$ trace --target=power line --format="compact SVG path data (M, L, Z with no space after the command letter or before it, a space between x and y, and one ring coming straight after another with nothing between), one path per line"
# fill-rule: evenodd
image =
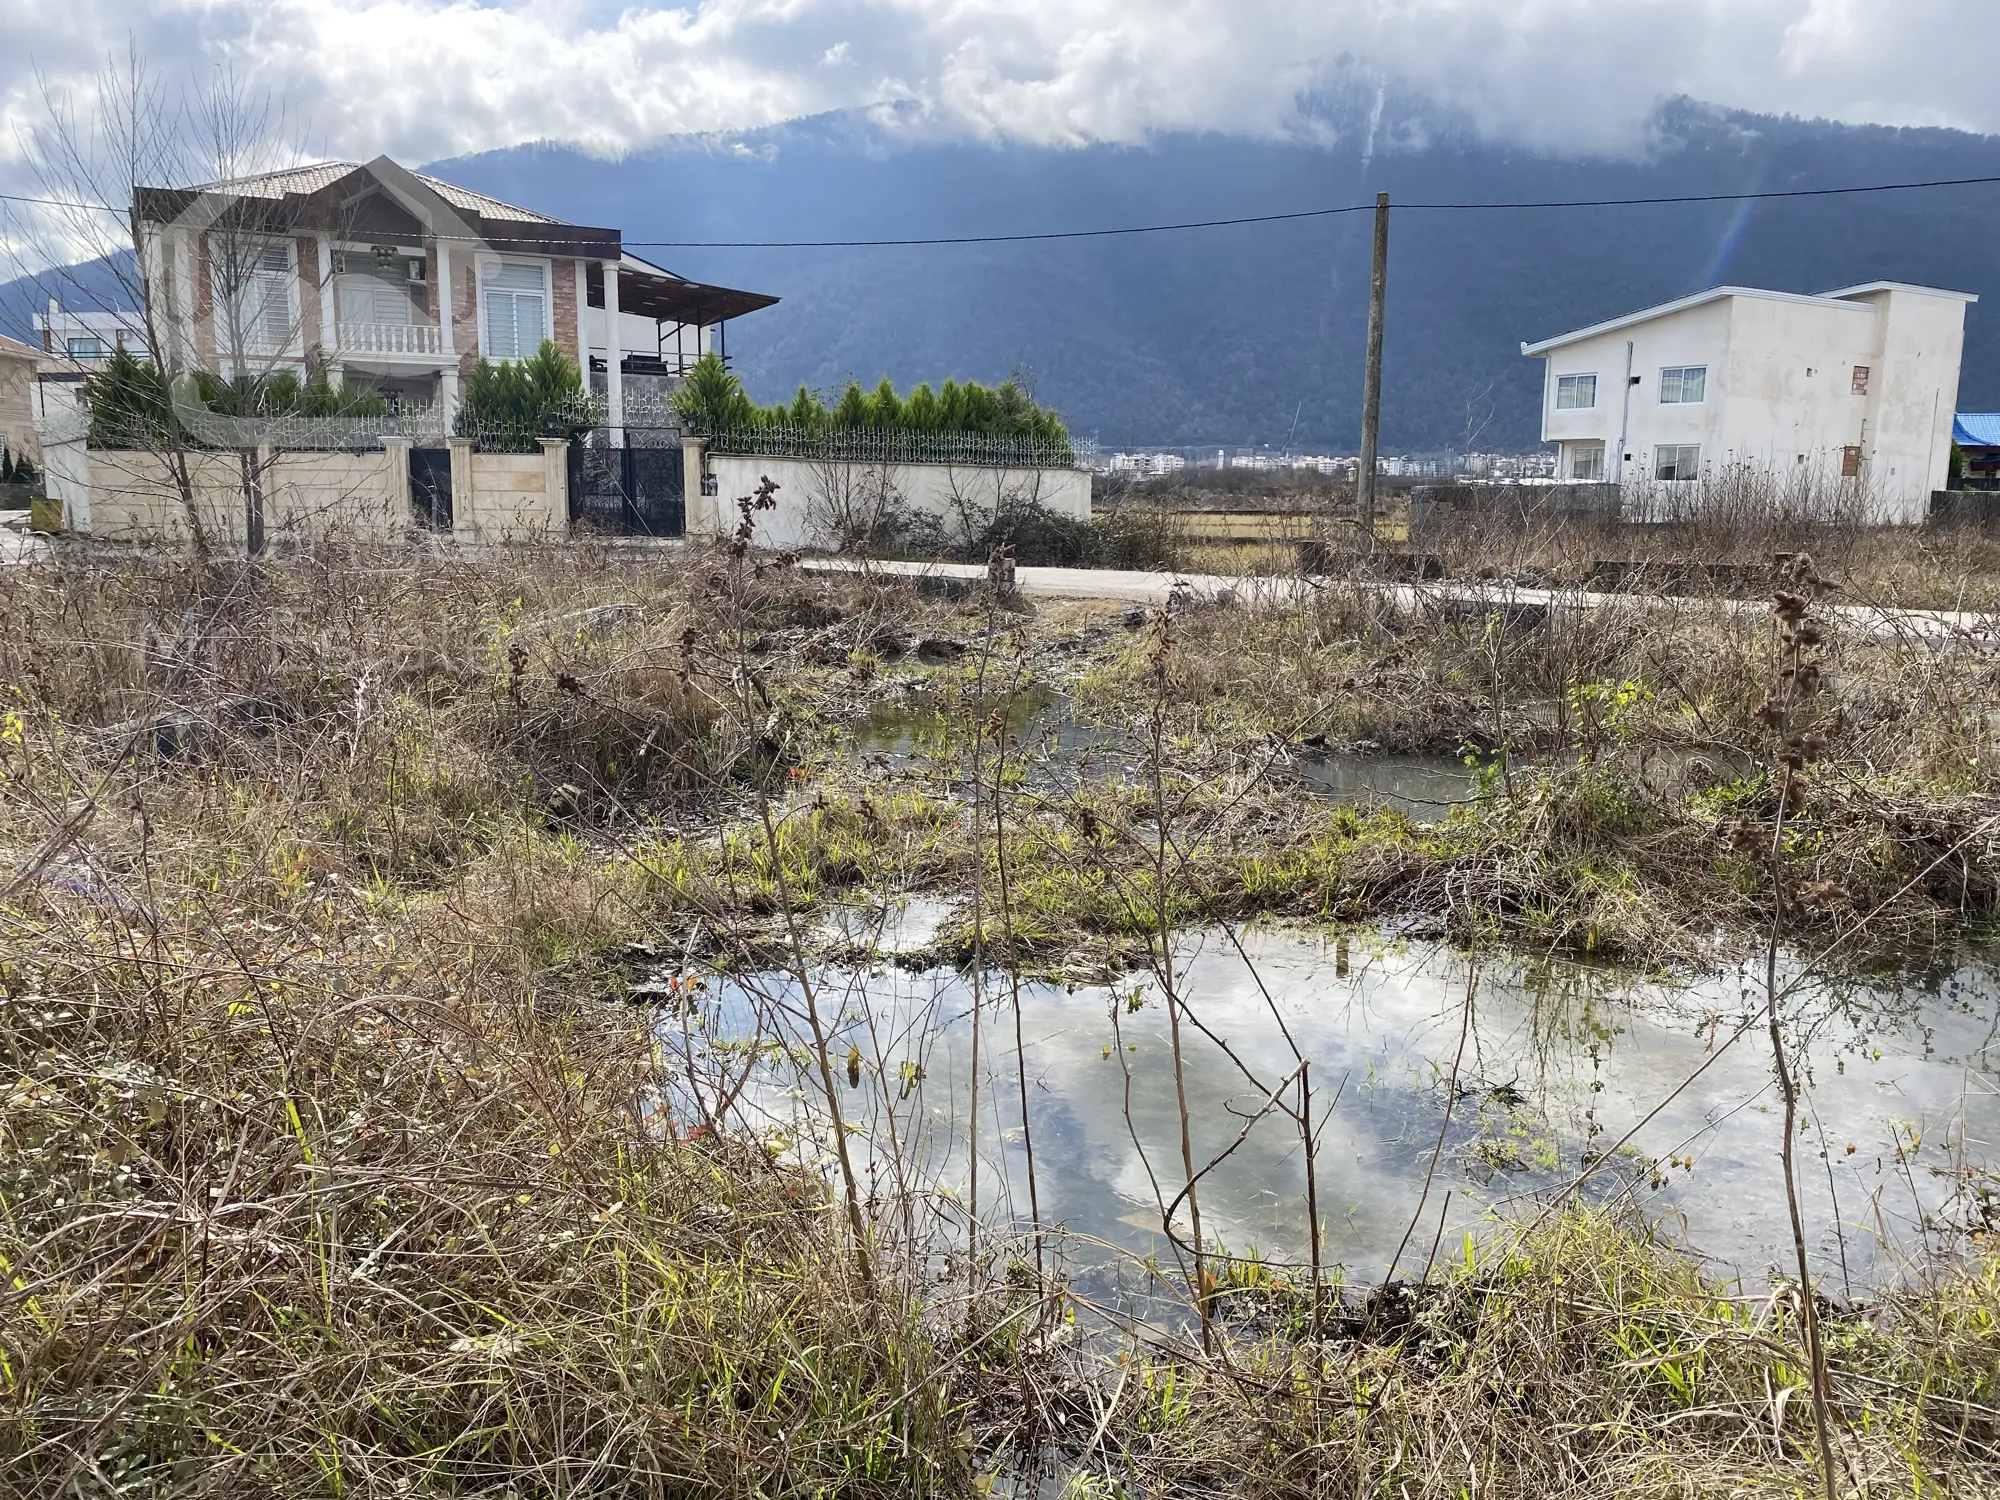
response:
M1039 231L999 234L867 239L692 241L620 240L625 248L676 249L813 249L926 247L1056 241L1143 235L1303 221L1373 211L1373 202L1215 219L1083 229ZM1396 211L1457 212L1538 211L1727 203L1846 196L2000 184L2000 175L1832 187L1617 198L1483 202L1406 202L1393 205ZM114 214L125 218L126 211L104 204L0 193L0 200ZM438 234L430 237L447 242L492 243L475 237Z
M787 241L625 242L647 248L678 249L793 249L934 246L1064 240L1161 233L1296 221L1374 211L1373 202L1221 219L1091 229L898 239ZM2000 175L1824 188L1581 200L1550 200L1492 203L1466 202L1408 202L1393 204L1394 210L1472 212L1552 210L1733 202L1862 194L2000 184Z

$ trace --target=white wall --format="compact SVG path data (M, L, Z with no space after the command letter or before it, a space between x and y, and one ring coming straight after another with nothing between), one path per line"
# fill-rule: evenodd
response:
M1930 492L1944 485L1963 338L1964 301L1954 297L1898 288L1836 299L1736 295L1725 297L1556 348L1545 354L1543 436L1564 445L1561 472L1568 475L1572 444L1595 439L1606 444L1605 478L1619 478L1628 489L1652 484L1656 449L1663 444L1699 444L1706 474L1737 465L1782 481L1796 474L1837 481L1846 447L1862 449L1862 486L1878 519L1909 522L1924 517ZM1662 368L1705 365L1708 386L1701 404L1660 404ZM1560 375L1597 374L1597 406L1588 412L1554 409ZM1629 344L1631 376L1623 447L1618 446ZM1867 394L1852 391L1856 366L1869 368Z
M675 357L674 333L677 325L667 323L662 330L651 318L621 310L619 321L623 353L650 357L663 350L667 359ZM587 306L583 310L581 322L588 354L604 359L607 350L606 333L607 309ZM711 328L687 326L682 329L681 349L690 361L711 346Z
M697 444L690 443L687 493L689 534L729 534L739 522L738 497L753 494L765 475L778 483L775 509L755 514L759 545L782 548L823 547L833 544L833 513L844 507L865 507L887 490L903 508L944 518L948 528L982 527L1002 497L1016 503L1033 499L1059 516L1089 520L1091 474L1074 469L1012 469L940 464L829 464L798 459L709 455L705 461L717 489L714 497L700 498L696 465L702 462Z

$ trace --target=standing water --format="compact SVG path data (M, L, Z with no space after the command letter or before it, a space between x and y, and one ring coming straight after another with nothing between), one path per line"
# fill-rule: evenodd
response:
M1582 1196L1627 1202L1692 1250L1754 1285L1792 1256L1779 1162L1781 1114L1762 1017L1761 968L1690 983L1359 936L1211 930L1188 936L1176 964L1192 1142L1198 1185L1204 1240L1275 1261L1304 1262L1309 1242L1301 1129L1269 1104L1274 1090L1308 1061L1322 1255L1351 1282L1379 1280L1402 1247L1399 1273L1413 1275L1503 1214L1522 1219L1599 1158ZM1128 1280L1146 1256L1169 1257L1161 1213L1184 1184L1167 1006L1156 977L1077 986L1024 980L1018 986L1021 1051L1014 1049L1016 989L1006 976L878 965L828 967L811 976L864 1189L921 1231L962 1239L976 1137L982 1233L1028 1228L1029 1200L1018 1066L1025 1071L1041 1215L1078 1285ZM1807 1055L1798 1158L1812 1254L1831 1291L1883 1281L1925 1228L1967 1223L1982 1207L1973 1192L2000 1128L1995 1042L2000 996L1993 971L1970 963L1927 983L1791 981L1786 1024ZM729 1118L816 1162L828 1157L827 1112L795 978L778 974L726 980L700 1014L668 1026L672 1042L709 1061L714 1038L771 1038ZM971 1022L975 991L984 1006L977 1123L972 1122ZM922 946L937 913L896 914L904 944ZM1296 1081L1280 1097L1298 1110Z

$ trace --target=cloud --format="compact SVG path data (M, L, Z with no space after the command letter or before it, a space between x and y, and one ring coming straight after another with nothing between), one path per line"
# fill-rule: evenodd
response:
M195 77L223 63L293 104L315 151L363 157L382 151L415 161L551 138L613 155L676 133L751 128L822 111L899 102L931 129L1037 142L1134 141L1174 128L1293 135L1313 128L1300 103L1325 89L1384 77L1440 101L1481 133L1536 148L1613 153L1636 149L1655 103L1681 93L1728 106L1895 124L1944 125L2000 134L2000 100L1981 61L2000 49L2000 7L1978 0L703 0L674 8L621 7L604 0L61 0L7 0L8 47L0 66L0 159L21 163L20 132L40 115L34 67L60 87L77 85L129 36L165 73Z

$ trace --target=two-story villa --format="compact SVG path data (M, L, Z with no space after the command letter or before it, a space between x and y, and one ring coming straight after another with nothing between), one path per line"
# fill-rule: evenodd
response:
M1920 521L1933 491L1946 485L1967 305L1973 294L1877 281L1816 296L1725 286L1522 347L1522 354L1545 360L1542 437L1559 445L1559 477L1566 482L1613 482L1630 490L1693 483L1729 467L1782 480L1788 472L1864 485L1873 515L1884 521Z
M407 169L382 156L366 164L323 163L193 188L140 188L134 210L167 367L255 374L281 368L365 380L406 403L454 412L461 377L478 358L524 359L550 338L589 372L607 398L613 431L624 428L627 378L674 376L719 341L724 321L776 303L772 296L691 282L626 252L619 229L573 225Z

